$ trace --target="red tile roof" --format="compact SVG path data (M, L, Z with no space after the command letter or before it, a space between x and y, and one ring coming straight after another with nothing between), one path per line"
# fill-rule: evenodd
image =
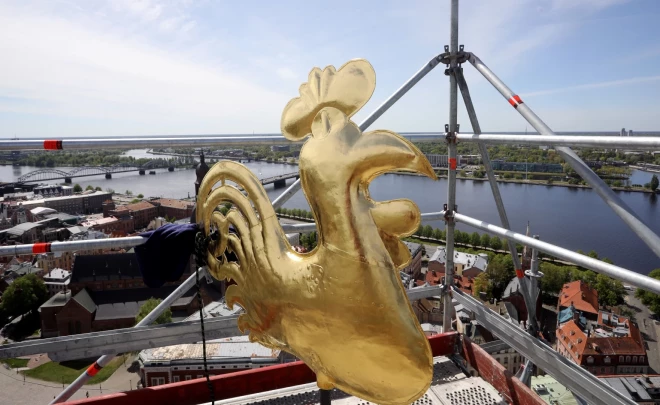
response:
M427 271L426 274L425 279L427 283L432 286L441 284L444 276L444 273L439 272L435 271Z
M585 283L578 280L564 285L559 297L559 307L569 307L572 303L577 310L598 315L598 295L597 291L591 288Z
M192 202L166 198L162 198L161 199L151 200L155 203L158 203L163 206L167 207L171 207L175 208L184 209L192 208L194 205Z
M144 201L124 206L129 210L132 211L138 211L154 208L156 207L152 204L148 202Z

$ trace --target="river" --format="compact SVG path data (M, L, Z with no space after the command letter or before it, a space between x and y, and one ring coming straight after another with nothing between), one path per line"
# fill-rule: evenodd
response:
M572 250L595 251L601 255L610 258L616 264L644 274L655 268L660 268L660 260L606 205L593 190L510 183L499 183L500 188L513 230L524 233L529 220L532 233L540 235L540 239ZM171 173L164 169L158 169L156 175L139 175L135 173L113 174L113 179L106 179L102 176L82 177L73 180L84 188L88 185L111 188L118 192L130 190L136 195L182 198L194 195L195 172L191 169L179 169ZM372 197L376 200L385 200L399 198L409 198L417 203L422 212L436 212L441 210L446 198L446 179L441 179L436 182L423 177L389 174L375 179L370 188ZM487 182L467 180L458 180L457 191L458 212L496 224L500 224L490 188ZM660 198L647 193L629 192L618 192L619 196L640 218L660 235ZM252 162L246 165L258 176L263 178L296 171L298 166ZM38 168L32 167L0 166L0 181L11 181L22 175ZM298 192L284 207L290 208L310 209L302 192ZM633 171L633 182L642 184L650 181L651 173ZM265 187L272 200L285 189L274 189L272 184ZM143 150L127 152L134 157L154 157ZM436 227L444 226L440 221L432 221L430 225ZM473 232L471 228L459 224L458 229ZM71 169L59 167L65 172Z

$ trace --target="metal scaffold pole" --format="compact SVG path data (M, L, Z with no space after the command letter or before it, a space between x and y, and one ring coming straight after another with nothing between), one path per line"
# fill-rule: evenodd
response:
M600 177L589 168L571 148L559 145L556 150L562 157L596 192L605 202L650 248L656 255L660 256L660 237L641 221L633 212ZM542 135L556 135L525 103L474 54L468 54L468 60L503 96L523 117L530 124Z
M191 288L196 284L196 274L192 274L155 308L139 322L133 327L136 328L148 325L152 323L167 309L178 299L186 293ZM109 364L115 356L113 355L103 355L72 383L55 398L49 404L61 403L66 401L90 379L100 371L101 369ZM206 269L199 270L206 275Z
M528 329L533 335L538 327L535 313L531 310L535 305L532 294L524 276L520 259L516 248L516 244L509 239L507 242L522 292L529 315ZM479 150L499 215L502 226L507 229L511 228L509 222L501 195L492 167L487 148L484 143L478 143ZM470 95L469 90L461 69L459 69L456 73L458 83L468 114L475 135L479 135L481 130L473 103Z
M445 208L446 230L446 251L445 284L449 290L453 286L454 268L454 232L455 228L454 213L456 206L456 170L457 166L456 135L458 131L457 114L457 89L456 70L458 70L458 0L451 0L450 31L450 65L448 70L450 79L449 124L446 128L446 137L448 148L448 158L449 168L448 173L447 204ZM451 294L447 293L443 297L443 332L452 331L453 308Z

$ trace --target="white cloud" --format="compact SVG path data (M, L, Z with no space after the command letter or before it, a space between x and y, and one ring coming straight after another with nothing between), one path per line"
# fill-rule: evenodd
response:
M626 3L630 0L552 0L552 9L562 11L578 9L583 9L588 10L592 12L598 11L602 9L608 8L612 6L620 4Z
M28 14L0 6L0 26L4 27L0 39L0 52L7 63L0 64L0 93L5 97L0 103L0 111L30 114L40 114L81 120L88 119L108 121L134 122L135 132L162 133L188 133L192 129L218 133L241 132L252 130L266 131L279 127L279 113L289 98L252 83L239 74L192 60L182 53L171 53L132 39L82 27L74 22L53 17ZM113 135L118 134L111 125L99 129L99 135ZM40 123L34 126L42 131L58 131Z

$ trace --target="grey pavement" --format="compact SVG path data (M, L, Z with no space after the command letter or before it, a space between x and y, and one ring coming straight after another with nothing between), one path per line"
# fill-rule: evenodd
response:
M650 367L656 372L660 372L660 342L658 342L658 337L660 334L658 322L651 318L651 313L647 307L641 303L639 299L634 296L634 291L630 291L624 300L632 307L635 312L635 319L643 335L646 342L647 355ZM648 373L653 373L650 369Z
M53 398L63 390L63 385L29 378L17 373L15 369L7 369L3 363L0 367L0 404L3 405L7 404L18 405L48 404ZM127 359L125 365L120 366L114 374L107 380L99 385L86 385L74 395L71 399L78 399L85 398L88 391L90 398L97 396L136 389L136 385L139 379L138 374L130 373L127 370L134 358Z

